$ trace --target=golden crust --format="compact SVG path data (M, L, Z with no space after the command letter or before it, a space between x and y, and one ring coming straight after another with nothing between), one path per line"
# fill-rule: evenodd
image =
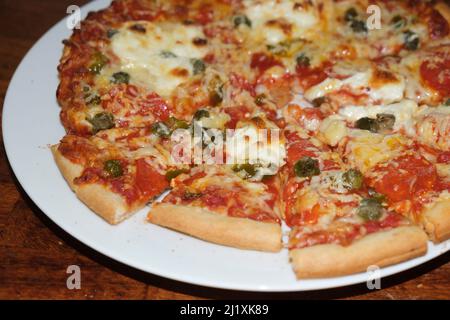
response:
M151 210L148 215L148 220L152 223L173 229L207 241L228 246L245 249L274 252L280 251L282 247L281 236L281 225L273 223L260 222L248 219L223 216L202 208L158 203Z
M366 271L369 266L374 265L381 267L401 262L425 254L427 250L427 237L420 227L414 226L408 226L371 234L356 241L351 245L346 247L335 244L327 244L314 246L290 251L290 258L297 278L314 278L340 276L354 273Z
M448 199L436 203L431 207L427 209L422 213L423 217L423 224L426 231L433 242L437 243L445 240L450 238L450 200Z
M105 186L96 184L76 185L74 183L74 179L80 176L83 170L82 166L75 164L61 154L58 149L58 144L51 147L55 160L55 161L64 177L79 199L97 214L111 224L117 224L128 217L140 207L130 207L126 202L124 198L106 188Z

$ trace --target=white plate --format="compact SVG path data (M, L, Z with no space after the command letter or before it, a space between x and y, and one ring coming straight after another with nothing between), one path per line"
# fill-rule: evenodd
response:
M3 127L4 143L9 160L18 180L30 197L46 215L67 232L82 242L105 255L123 263L141 270L168 278L200 285L230 289L260 291L298 291L338 287L367 281L367 273L335 278L297 281L289 264L287 250L275 254L240 250L207 243L145 222L146 208L118 226L110 226L94 214L78 200L60 174L47 145L57 143L64 134L64 130L59 120L59 107L56 101L55 94L58 83L56 68L62 51L62 40L69 37L72 32L66 26L66 18L47 32L28 53L19 66L11 82L6 96L3 113ZM429 244L429 251L425 256L379 270L381 276L387 276L414 267L442 254L450 249L450 241L437 245ZM96 10L109 6L109 1L101 0L90 3L82 8L83 18L90 10Z

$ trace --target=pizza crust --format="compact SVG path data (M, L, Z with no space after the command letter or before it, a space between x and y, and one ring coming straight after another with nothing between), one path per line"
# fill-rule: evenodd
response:
M346 247L335 244L324 244L290 251L290 259L297 278L314 278L339 276L366 271L369 266L374 265L381 267L397 263L420 256L426 253L427 249L427 236L421 228L416 226L406 226L371 234L358 240Z
M154 205L148 215L148 220L152 223L182 232L200 239L219 244L238 248L263 251L276 252L280 251L282 247L281 236L281 226L276 223L261 222L244 218L229 217L218 214L202 208L159 203Z
M93 211L101 217L111 224L117 224L125 219L142 207L130 207L126 202L124 198L108 189L104 185L94 184L78 185L74 184L74 179L80 176L83 171L83 167L72 162L61 154L58 149L58 145L53 145L51 148L55 161L62 174L79 199Z
M427 209L423 212L423 224L426 231L429 235L432 241L436 243L441 242L445 240L450 238L450 198L436 203L431 207Z

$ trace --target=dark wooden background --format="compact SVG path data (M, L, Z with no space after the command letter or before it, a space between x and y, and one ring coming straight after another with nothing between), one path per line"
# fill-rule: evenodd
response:
M329 290L299 293L268 294L220 290L191 285L169 280L141 272L114 261L92 250L70 236L54 224L36 207L19 186L10 168L5 155L3 143L0 143L0 299L191 299L216 298L295 299L325 299L336 298L359 299L450 299L450 252L434 260L411 270L381 280L382 290L368 290L364 284ZM9 82L16 67L26 52L42 34L66 14L66 9L71 3L80 5L88 1L72 0L0 0L0 105L2 105ZM81 290L68 290L66 286L66 270L69 265L79 265L81 269Z

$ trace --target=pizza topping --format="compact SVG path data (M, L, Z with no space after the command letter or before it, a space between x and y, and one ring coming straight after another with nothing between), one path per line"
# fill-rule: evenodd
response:
M438 52L432 57L424 61L420 66L420 73L425 84L431 88L437 91L440 95L445 97L450 96L450 57L444 52Z
M361 188L363 184L363 176L361 172L359 170L355 169L350 169L344 173L342 177L344 184L345 187L350 190L357 190Z
M94 115L94 117L86 119L91 123L92 127L92 131L95 133L100 132L98 131L109 129L114 127L115 126L114 121L114 116L110 113L105 112L101 112Z
M318 98L326 97L330 101L336 104L336 108L348 105L368 104L391 103L402 100L404 95L405 83L403 76L389 72L380 70L374 66L366 63L354 63L350 64L342 60L331 69L329 76L319 83L307 89L304 94L305 98L311 101Z
M151 198L160 194L168 187L168 183L164 175L160 173L154 168L143 158L136 160L136 184L137 186L146 198Z
M412 51L417 50L419 46L420 40L419 36L415 33L415 32L408 30L404 32L404 45L406 49Z
M347 22L351 22L351 21L355 20L358 15L358 13L356 9L352 7L348 9L347 9L344 16L344 20Z
M115 178L119 177L123 175L123 171L121 163L119 160L113 160L115 159L111 160L107 160L104 164L104 170L108 175L109 176Z
M375 133L379 132L383 132L392 130L395 122L395 116L391 114L377 114L375 119L364 117L356 121L355 126L356 128L364 130L368 130Z
M206 69L206 65L203 60L199 59L192 59L191 61L193 68L193 74L196 75L203 73Z
M355 122L355 127L363 130L367 130L376 133L388 133L392 131L400 131L403 129L407 134L412 136L415 135L415 130L414 126L415 120L415 116L418 111L418 107L416 103L410 100L402 100L404 101L389 105L367 106L350 106L339 109L339 115L349 122Z
M252 23L252 35L255 39L266 43L275 44L287 39L304 36L307 31L318 25L319 21L318 14L318 10L311 4L304 3L300 4L287 0L275 1L244 0L245 9L245 13Z
M152 125L152 133L153 133L161 137L162 137L166 138L170 136L171 132L171 131L167 125L163 122L157 122Z
M399 15L395 15L391 20L391 25L396 29L400 29L407 25L407 19Z
M296 58L296 62L298 67L302 68L309 67L310 65L310 58L304 53L300 53Z
M368 220L370 221L377 220L382 216L383 208L380 202L375 199L371 198L366 198L362 200L358 209L358 215L362 218L367 221Z
M124 72L117 72L112 75L112 77L111 82L115 84L119 84L121 83L128 84L130 80L130 76L128 73Z
M237 15L233 17L232 18L233 24L235 28L237 28L242 25L244 25L250 28L252 27L252 23L250 19L245 15Z
M180 174L187 173L188 173L188 170L184 169L176 169L174 170L169 170L167 171L165 176L169 183L172 179L173 179L180 175Z
M436 167L424 158L419 156L409 155L401 156L386 164L382 165L377 165L373 171L378 175L374 178L369 179L369 183L376 191L386 195L390 203L420 200L415 198L423 194L434 190L437 184L438 179Z
M207 48L204 46L199 46L194 43L196 39L205 39L204 35L200 27L192 25L186 26L174 23L164 23L158 24L146 22L141 24L146 27L147 33L132 32L127 27L127 23L119 30L120 32L111 39L111 44L113 52L120 60L122 72L127 72L130 76L130 81L156 91L159 95L168 96L180 84L186 81L190 75L194 75L202 73L206 67L202 59L207 54Z
M210 114L208 110L204 109L198 109L194 114L193 119L198 120L196 121L203 119L201 118L206 118L210 117Z
M300 177L310 177L315 176L320 174L319 164L318 160L314 159L313 158L304 156L294 164L294 171L297 176Z
M103 54L100 52L96 52L93 57L92 60L91 64L89 67L89 71L94 74L99 74L108 62L109 61L107 57Z

